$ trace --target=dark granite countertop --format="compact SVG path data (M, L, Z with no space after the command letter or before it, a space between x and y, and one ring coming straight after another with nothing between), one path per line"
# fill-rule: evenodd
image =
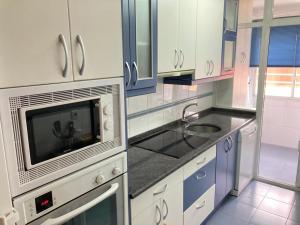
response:
M219 126L222 130L220 132L209 135L207 141L196 149L190 152L179 159L168 156L140 148L129 145L128 156L129 191L130 198L135 198L146 190L160 181L211 147L225 137L235 132L255 119L255 113L242 111L219 109L213 108L199 113L199 119L195 119L190 123L207 123ZM160 128L151 131L134 138L135 139L130 139L130 144L134 143L137 141L142 140L162 130L174 130L182 132L186 124L182 123L180 120Z

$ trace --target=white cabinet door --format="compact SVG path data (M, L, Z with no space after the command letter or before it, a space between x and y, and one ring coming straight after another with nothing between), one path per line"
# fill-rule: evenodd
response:
M224 0L199 0L197 10L197 37L196 70L196 79L206 78L207 77L216 76L220 75L221 69L222 48L223 28L224 2Z
M33 85L73 81L70 45L68 7L67 0L29 0L25 1L11 0L0 0L0 80L0 88L9 87ZM60 34L64 36L65 45L59 39ZM63 71L66 67L65 76L63 76ZM63 51L65 47L67 54ZM68 60L68 66L66 63Z
M146 208L139 213L139 214L132 218L132 225L161 225L162 223L162 217L160 209L161 207L160 201L156 201L153 205L152 203L148 208Z
M180 55L179 70L191 70L195 69L196 46L196 33L197 11L197 0L180 0L179 13L180 11L179 30L179 51Z
M123 76L123 65L122 42L122 21L121 0L69 0L71 35L73 55L74 77L75 80L117 77Z
M178 33L179 25L178 27L179 19L179 0L158 0L158 73L168 72L176 70L179 65L178 39Z
M178 182L174 185L170 186L170 188L166 191L162 197L161 204L161 208L163 219L163 224L178 225L183 225L183 182L181 181L182 182Z

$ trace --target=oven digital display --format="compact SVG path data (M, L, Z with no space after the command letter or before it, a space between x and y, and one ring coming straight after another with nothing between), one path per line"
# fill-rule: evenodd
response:
M39 213L53 206L53 203L52 192L49 192L45 194L36 198L35 201L36 208L36 212Z

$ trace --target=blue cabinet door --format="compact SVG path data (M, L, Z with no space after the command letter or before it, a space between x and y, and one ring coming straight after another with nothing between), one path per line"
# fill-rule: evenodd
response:
M216 163L216 184L215 203L215 207L217 207L220 203L225 198L227 193L226 193L227 173L227 151L229 147L227 138L225 138L217 144Z
M229 136L230 145L230 148L227 154L227 161L228 159L227 168L227 177L226 194L230 193L234 188L235 182L236 168L237 150L237 137L238 133L235 133Z
M123 3L124 34L125 40L124 54L125 82L128 97L144 94L152 93L156 91L157 75L157 0L122 0L127 3Z

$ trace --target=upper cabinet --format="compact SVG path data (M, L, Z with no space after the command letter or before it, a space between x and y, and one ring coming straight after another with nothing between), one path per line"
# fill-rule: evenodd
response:
M196 38L197 5L197 0L158 0L158 73L166 73L180 71L195 70Z
M155 92L157 79L157 4L156 0L123 0L123 32L124 54L125 83L127 92L127 96L133 96Z
M73 81L71 57L71 49L68 10L68 4L67 0L29 0L25 1L11 0L0 0L0 17L0 88L9 87L32 85Z
M73 58L74 74L75 80L92 79L106 78L120 76L123 74L122 30L122 6L120 0L69 0L71 37Z
M87 0L83 1L75 0L29 0L25 1L9 0L0 0L0 53L0 88L66 82L85 79L93 79L123 76L122 33L122 12L121 1L117 0Z
M219 76L221 73L222 50L223 30L224 0L202 0L198 1L197 14L197 39L196 68L195 79L210 78L208 77Z
M237 20L238 4L238 0L225 0L225 6L226 4L225 11L225 18L224 16L225 24L225 31L230 31L237 32Z

